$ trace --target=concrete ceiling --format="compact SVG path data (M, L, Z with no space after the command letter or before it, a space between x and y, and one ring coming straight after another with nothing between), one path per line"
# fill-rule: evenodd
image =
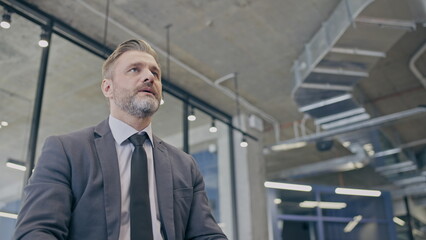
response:
M295 138L293 123L301 123L303 116L294 98L294 78L293 65L305 49L305 44L309 42L339 4L341 0L263 0L182 0L176 1L158 0L154 1L110 0L108 29L106 39L104 35L106 0L78 0L70 1L48 0L30 0L26 2L54 16L92 38L113 48L121 42L130 38L143 38L151 42L160 53L160 60L165 77L166 55L166 26L170 23L170 42L172 59L170 67L170 82L224 111L232 115L235 113L235 101L220 90L211 85L215 80L234 72L238 72L239 91L242 97L253 106L276 120L280 127L280 140L284 141ZM383 52L387 57L369 57L328 52L322 59L319 65L327 67L339 62L340 66L368 72L368 76L358 80L352 92L357 103L364 108L374 118L411 109L426 103L425 87L408 68L410 59L426 41L425 14L419 6L425 1L376 0L367 6L344 32L334 46ZM101 60L56 37L51 44L53 49L49 68L51 78L62 80L47 85L49 94L45 100L49 107L43 114L49 128L43 130L41 140L50 133L66 132L76 126L87 125L102 119L108 112L102 96L97 89L99 85ZM40 29L32 27L17 17L13 17L13 28L21 27L21 31L0 35L0 68L2 73L0 99L5 103L9 97L20 97L23 103L16 101L1 110L1 114L12 116L17 109L28 109L20 116L13 117L28 125L34 90L40 50L34 46L31 50L20 46L29 46L38 39ZM304 148L266 154L265 161L268 177L274 178L282 171L308 164L322 162L352 154L351 150L341 145L342 140L370 134L360 131L337 136L331 151L318 152L313 143ZM425 113L376 127L389 148L426 138ZM374 158L371 165L362 169L339 173L330 173L297 180L315 183L372 187L383 186L392 181L374 171ZM28 139L28 127L20 128L18 122L15 129L9 128L10 132L22 130L20 138L7 144L8 136L2 139L2 152L8 152L2 159L12 158L24 159L25 149L16 149L16 153L10 154L11 145ZM406 21L414 23L417 28L410 30L363 21L362 17L375 20ZM265 127L260 143L266 146L277 143L271 121L264 121ZM49 121L49 113L54 114L61 110L54 107L68 105L67 113L72 114L62 117L61 124ZM73 72L87 72L85 84L74 85ZM426 76L426 53L422 53L415 65ZM406 149L411 154L418 154L426 150L422 144ZM68 102L64 93L82 96L79 103ZM309 134L315 132L314 119L308 118L305 124ZM221 86L234 92L233 80L224 81ZM256 112L245 106L243 111L246 115ZM19 71L12 71L18 63L23 63ZM80 111L78 117L73 118L72 112ZM81 110L85 113L86 119L81 117ZM179 111L170 106L170 111Z

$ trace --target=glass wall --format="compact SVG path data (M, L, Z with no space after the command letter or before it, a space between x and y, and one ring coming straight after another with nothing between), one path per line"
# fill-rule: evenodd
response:
M0 138L0 216L5 216L0 218L0 240L7 240L11 239L15 223L15 215L8 215L8 213L16 214L19 209L19 201L23 185L24 177L23 164L25 161L27 154L33 107L40 63L41 51L37 44L40 32L38 26L19 16L14 16L13 21L13 26L8 29L0 28Z
M183 148L183 104L184 104L181 100L166 92L163 93L164 104L161 105L158 111L153 118L152 128L155 135L162 139L166 142L182 150Z
M270 224L273 237L276 240L280 239L284 240L291 239L320 240L338 240L342 239L359 240L367 239L388 240L396 239L395 224L393 220L392 206L390 194L382 191L379 197L345 195L335 194L335 187L313 186L312 191L299 191L275 189L268 189L268 207L271 220Z
M0 79L0 134L2 163L0 167L0 240L11 238L16 222L16 215L19 210L24 178L24 171L5 167L8 160L22 166L27 159L28 145L39 70L41 64L41 48L37 45L42 28L38 25L14 13L11 29L0 29L0 68L2 73ZM101 91L101 67L104 60L100 55L99 45L90 46L86 44L84 49L79 46L79 41L86 41L85 37L80 35L73 36L71 42L69 37L74 32L70 31L66 35L52 33L48 58L40 122L36 150L36 161L47 136L66 133L94 125L107 118L109 114L108 104ZM231 158L230 143L230 125L218 120L214 121L217 131L213 133L208 132L216 113L222 120L231 118L218 112L206 103L198 103L197 108L199 109L197 122L188 123L187 116L183 116L189 100L194 102L198 100L181 89L168 89L163 92L165 102L153 118L153 133L175 147L182 149L189 145L190 152L197 161L205 179L206 189L214 215L229 238L233 240L234 226L231 176L230 165Z
M39 152L47 136L68 133L72 131L95 125L108 117L109 112L106 98L103 95L100 87L102 78L101 73L102 59L58 36L53 33L52 37L45 84L41 118L39 131L38 148Z
M193 109L195 120L189 122L189 144L190 154L194 157L198 164L204 177L206 184L206 189L209 202L216 220L219 222L224 231L231 235L232 225L232 217L230 214L231 210L229 207L231 204L230 173L230 159L228 126L199 110ZM193 113L190 109L189 114Z

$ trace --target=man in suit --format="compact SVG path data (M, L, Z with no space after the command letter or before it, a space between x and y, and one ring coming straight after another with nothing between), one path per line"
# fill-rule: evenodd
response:
M141 240L145 239L166 240L197 239L203 240L218 239L227 239L216 223L209 208L203 180L196 163L191 156L162 141L152 134L151 125L152 116L158 109L162 91L161 72L155 51L143 40L129 40L119 45L104 63L103 70L102 92L109 102L110 116L98 125L65 135L47 138L35 170L26 187L22 208L19 214L14 239L46 240L50 239L101 240ZM147 135L147 139L142 141L147 170L147 188L149 199L145 205L146 213L138 214L137 218L143 216L149 224L134 221L131 210L133 197L131 188L139 185L133 183L132 170L134 154L136 148L130 140L133 135ZM149 233L142 233L143 237L136 238L134 232L148 225Z

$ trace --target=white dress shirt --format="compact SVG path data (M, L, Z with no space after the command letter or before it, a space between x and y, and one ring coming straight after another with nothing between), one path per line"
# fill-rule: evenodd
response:
M131 158L134 148L133 144L128 139L129 137L138 132L137 130L125 123L109 115L109 124L113 136L115 140L120 176L121 196L121 222L120 227L119 240L130 240L130 215L129 211L130 201L130 191L129 193L131 174ZM159 215L154 167L153 154L153 141L151 124L138 133L146 132L150 140L145 142L143 146L147 156L148 164L149 195L153 230L154 240L162 240L160 219Z

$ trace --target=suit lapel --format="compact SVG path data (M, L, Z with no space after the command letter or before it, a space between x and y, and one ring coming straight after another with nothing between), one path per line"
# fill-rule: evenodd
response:
M171 161L166 148L161 140L154 136L154 149L153 153L155 165L155 171L157 190L157 197L159 205L159 209L162 223L164 227L166 235L164 239L170 240L174 239L175 233L174 225L173 202L173 181L171 165Z
M104 186L103 185L104 200L105 208L108 240L118 239L120 230L121 202L121 194L119 170L117 156L114 139L109 127L108 118L95 127L95 139L94 139L97 155L98 153L99 162L102 173Z

